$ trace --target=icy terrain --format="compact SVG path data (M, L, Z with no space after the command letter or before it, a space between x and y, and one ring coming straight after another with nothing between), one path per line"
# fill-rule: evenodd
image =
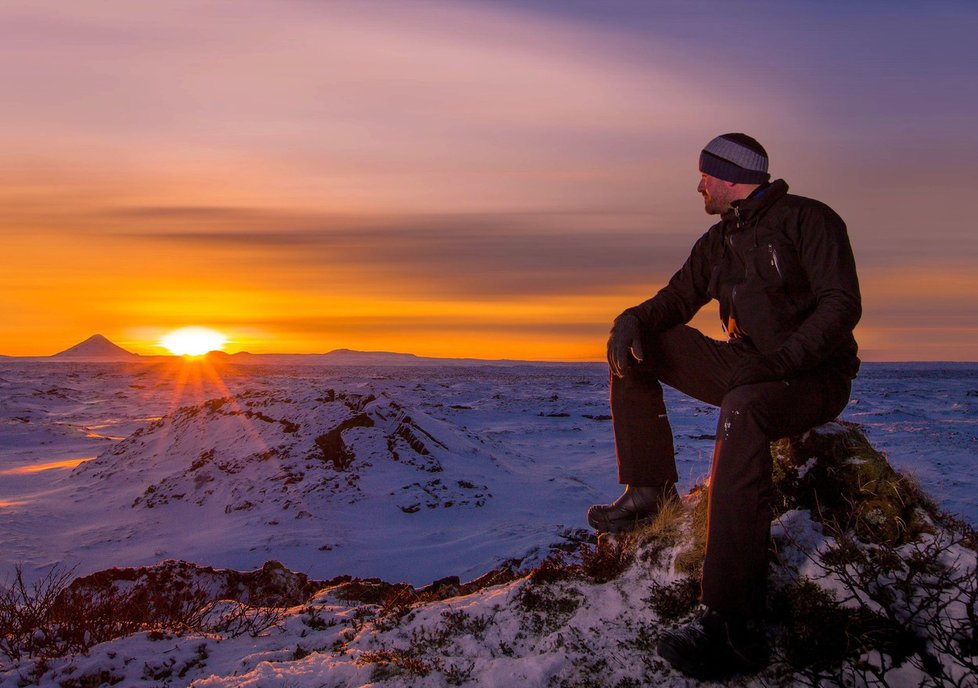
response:
M54 570L88 575L88 604L116 600L115 607L198 609L194 600L210 600L186 630L148 630L81 639L85 651L0 664L1 686L365 686L683 686L691 684L664 665L654 648L662 628L687 615L695 597L696 494L670 525L656 525L640 542L612 541L579 550L585 506L617 494L604 365L337 367L231 365L156 361L132 363L0 362L0 566L7 581L18 563L27 577L43 579ZM969 530L924 527L918 540L897 539L886 566L854 589L851 575L872 557L833 567L848 546L799 507L776 518L773 529L779 562L771 571L782 598L772 667L741 685L794 685L800 680L852 683L883 676L888 685L974 685L975 551ZM942 506L976 523L975 470L978 365L865 365L845 417L859 423L893 464L913 472ZM683 492L707 474L717 411L668 390ZM848 664L799 664L797 653L839 652L825 636L835 622L850 642L871 642L846 649ZM146 584L150 602L124 597ZM835 475L865 459L841 457ZM883 523L874 501L866 524ZM48 635L36 630L25 642L43 642Z
M608 417L606 367L600 364L493 367L268 367L202 363L123 363L9 362L0 364L0 571L22 562L30 573L60 562L83 574L118 565L145 565L172 558L241 569L253 568L272 558L318 579L347 574L420 584L451 574L469 580L509 560L529 564L582 535L586 506L617 495L611 423ZM844 417L862 424L874 445L887 452L893 465L911 471L945 508L978 523L978 364L869 364L864 366ZM707 475L717 410L668 390L682 492Z
M906 363L902 364L864 364L854 385L851 401L843 417L864 426L868 438L878 450L884 451L894 466L915 476L944 509L960 515L973 524L978 524L978 389L978 363Z

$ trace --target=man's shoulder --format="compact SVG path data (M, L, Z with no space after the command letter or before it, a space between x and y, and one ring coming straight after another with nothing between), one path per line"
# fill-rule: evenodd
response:
M771 211L762 222L767 225L768 231L782 233L796 246L815 246L847 240L848 231L845 222L838 213L827 204L816 199L795 194L785 194L772 206Z
M819 200L812 198L791 193L787 193L780 197L776 202L774 207L786 212L791 212L815 215L827 215L835 217L839 217L838 213L827 204Z

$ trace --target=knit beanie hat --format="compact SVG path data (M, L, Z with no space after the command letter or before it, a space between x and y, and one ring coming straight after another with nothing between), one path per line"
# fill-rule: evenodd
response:
M728 133L715 138L707 144L700 155L699 168L702 173L730 182L752 184L763 184L769 180L768 167L768 157L764 148L754 139L742 133Z

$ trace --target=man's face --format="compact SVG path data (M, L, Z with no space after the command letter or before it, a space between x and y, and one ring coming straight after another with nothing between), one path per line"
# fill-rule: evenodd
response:
M732 184L706 174L701 173L701 178L697 190L704 198L705 211L711 215L721 215L731 208L731 203L735 198L734 189Z

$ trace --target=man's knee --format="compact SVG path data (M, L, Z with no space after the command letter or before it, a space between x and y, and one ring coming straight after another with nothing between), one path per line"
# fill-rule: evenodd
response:
M711 405L719 406L724 394L730 367L734 364L735 355L728 344L714 340L688 325L679 325L657 333L650 341L647 348L647 357L660 381L686 394Z
M765 382L756 384L743 385L728 391L724 396L721 405L721 418L725 424L742 425L746 423L766 431L773 430L769 426L776 422L777 416L789 409L780 409L778 400L775 394L781 382Z
M754 384L742 385L729 390L724 396L722 407L724 409L745 411L750 410L761 405L767 396L769 396L769 389L772 383L758 383Z

